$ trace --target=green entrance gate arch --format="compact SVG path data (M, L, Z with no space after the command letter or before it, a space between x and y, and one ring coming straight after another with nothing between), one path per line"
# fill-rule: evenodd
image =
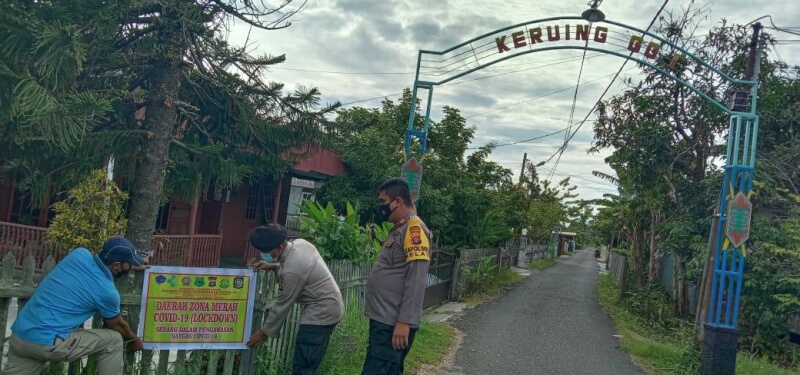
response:
M555 50L581 50L599 52L634 61L651 68L704 98L730 116L729 132L723 184L719 200L719 218L712 234L716 253L713 270L711 297L705 331L702 373L734 373L738 316L751 209L750 199L752 194L759 118L757 114L759 47L758 32L761 24L754 24L755 32L751 46L751 68L743 79L736 79L661 36L625 24L605 19L595 5L582 16L573 16L545 18L508 26L479 36L442 51L419 50L414 84L412 92L412 104L421 99L420 91L427 90L424 101L425 113L422 121L416 121L415 105L411 106L405 143L406 165L415 164L416 159L412 152L412 145L418 146L418 157L426 154L430 112L434 88L479 70L522 55ZM715 99L716 94L706 92L682 79L680 72L687 65L695 70L704 69L733 93L729 106ZM419 187L420 174L413 174L415 189Z

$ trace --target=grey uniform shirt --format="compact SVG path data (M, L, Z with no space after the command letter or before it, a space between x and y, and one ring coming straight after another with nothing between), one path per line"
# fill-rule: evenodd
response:
M288 244L287 248L278 260L283 265L277 272L277 278L280 288L275 305L269 312L265 323L262 329L269 337L277 338L295 301L302 306L300 324L319 325L329 325L338 323L342 319L344 312L344 307L340 290L330 271L314 245L304 239L296 239Z
M381 252L378 256L368 281L365 305L365 314L371 319L381 323L393 326L398 322L406 323L413 327L418 327L421 318L423 301L427 284L427 275L430 257L430 232L423 222L416 216L411 216L407 221L395 226L384 243Z

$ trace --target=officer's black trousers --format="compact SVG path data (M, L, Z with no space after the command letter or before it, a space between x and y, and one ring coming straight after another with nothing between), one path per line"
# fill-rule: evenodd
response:
M301 324L298 330L294 355L293 359L292 370L292 375L317 375L319 367L323 359L332 333L336 325L315 325Z
M368 348L364 365L361 375L401 375L404 371L404 361L410 350L418 328L412 328L409 333L408 346L403 350L394 350L392 347L392 339L394 330L394 326L381 323L370 319Z

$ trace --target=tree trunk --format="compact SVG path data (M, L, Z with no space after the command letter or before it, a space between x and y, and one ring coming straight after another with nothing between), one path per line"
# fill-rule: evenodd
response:
M712 286L713 270L716 254L717 228L719 224L719 205L716 205L711 225L708 243L708 250L704 264L705 265L699 287L699 294L697 308L695 316L695 341L699 344L703 342L704 338L704 331L703 327L708 318L708 308L710 305L710 294Z
M651 213L651 229L649 233L649 248L650 256L649 260L648 279L648 283L655 283L657 280L660 264L661 258L657 251L656 244L656 226L658 225L659 217L659 213Z
M676 292L676 312L678 317L684 317L687 315L689 306L686 286L685 284L686 266L684 257L676 253L675 260L675 267L676 271L675 274L676 280L675 284Z
M606 260L605 269L609 271L610 256L614 247L615 233L616 233L612 228L611 237L611 238L606 256Z
M177 123L177 113L174 104L177 99L180 83L180 69L176 63L166 63L165 66L155 68L149 84L148 103L144 127L154 135L150 138L144 140L134 178L131 196L131 203L127 236L137 249L149 250L161 200L166 173L166 167L168 163L170 143Z
M634 265L635 277L637 285L641 287L644 283L644 279L642 251L643 246L642 245L641 240L643 236L639 227L639 222L634 226L633 235L631 241L633 247L632 252L633 261Z

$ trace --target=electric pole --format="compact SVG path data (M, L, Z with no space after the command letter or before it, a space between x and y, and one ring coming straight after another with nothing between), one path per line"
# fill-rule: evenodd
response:
M519 184L521 188L521 186L522 180L525 173L525 171L527 160L527 153L524 153L521 171L519 178Z
M705 375L731 374L735 372L738 336L737 321L743 275L741 263L734 267L738 251L745 251L744 247L737 249L738 245L728 246L726 241L727 235L727 212L730 198L728 194L733 194L733 181L741 181L742 186L752 186L754 160L746 161L747 157L739 157L741 133L746 131L745 141L740 152L745 155L754 151L748 148L756 146L758 115L755 107L758 93L758 72L760 60L761 46L760 32L762 27L761 23L755 23L749 48L744 80L750 82L745 90L734 89L731 107L732 123L730 130L724 182L712 221L711 232L709 238L709 249L701 285L696 317L696 328L695 337L702 350L700 374ZM749 187L742 187L738 194L750 194ZM741 176L737 175L737 168L742 168L745 174ZM727 304L727 312L723 317L720 312ZM735 290L733 284L737 278L739 283ZM730 254L732 260L729 265L726 260ZM748 144L752 132L753 142ZM745 261L742 253L739 262ZM734 116L738 125L733 125ZM735 307L730 317L732 306ZM729 293L726 298L723 293ZM730 287L724 288L730 283Z
M699 344L704 340L704 331L703 326L707 320L710 301L711 285L714 265L716 254L716 242L724 239L717 238L717 229L719 224L720 214L722 207L717 206L713 215L711 229L708 244L708 253L700 286L698 302L696 309L695 332L695 340ZM744 80L751 80L754 73L757 53L760 51L759 46L760 31L762 26L759 22L753 25L753 32L749 47L747 63L744 75ZM742 107L747 107L747 93L739 91L733 93L733 99L731 107L735 110L742 111Z

